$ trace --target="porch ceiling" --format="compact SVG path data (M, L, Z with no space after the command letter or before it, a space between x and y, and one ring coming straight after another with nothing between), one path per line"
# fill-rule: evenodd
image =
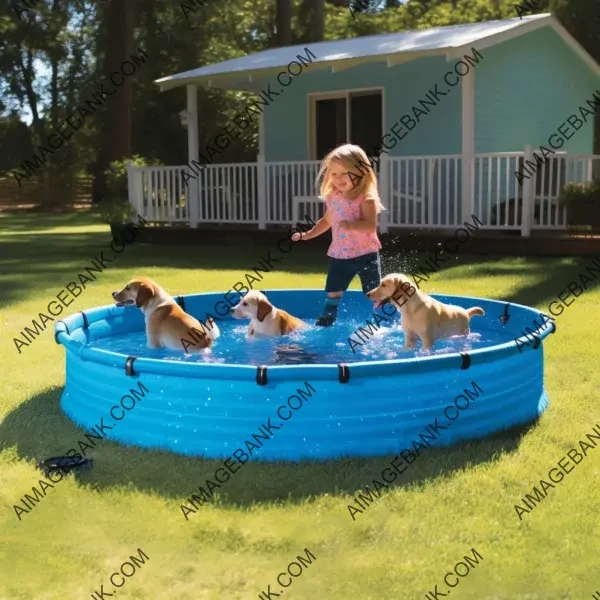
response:
M305 44L272 49L206 66L162 78L155 81L163 91L192 84L231 90L253 90L261 86L264 78L276 74L299 55L306 56L305 47L318 57L311 63L311 69L330 69L334 72L369 62L387 61L389 66L429 55L446 53L448 60L455 58L461 51L469 51L471 45L476 45L477 49L496 44L545 26L552 26L562 37L569 36L568 42L577 44L552 15L544 14L526 17L474 23L416 31L412 31ZM579 45L579 50L597 67L599 67Z

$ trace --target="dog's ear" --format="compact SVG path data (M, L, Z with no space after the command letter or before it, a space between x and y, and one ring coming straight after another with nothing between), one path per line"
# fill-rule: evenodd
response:
M403 277L399 276L395 276L392 280L393 286L393 290L392 298L397 301L398 299L404 295L404 291L400 288L404 283Z
M258 302L257 318L259 322L263 322L265 317L273 310L273 306L265 299L260 298Z
M153 297L154 293L150 286L145 283L140 283L138 289L136 300L136 305L139 309L141 307Z

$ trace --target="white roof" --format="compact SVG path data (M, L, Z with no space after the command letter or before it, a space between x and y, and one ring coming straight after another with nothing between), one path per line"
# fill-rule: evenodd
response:
M595 61L551 14L541 14L518 18L472 23L414 31L403 32L312 43L276 48L202 67L156 80L162 91L191 84L228 89L253 89L263 78L277 73L300 55L310 60L306 52L307 47L314 56L310 69L327 68L334 72L368 62L385 61L391 66L427 55L447 54L447 60L456 59L463 53L470 52L472 45L478 50L530 32L541 27L551 26L574 49L599 77L600 67Z

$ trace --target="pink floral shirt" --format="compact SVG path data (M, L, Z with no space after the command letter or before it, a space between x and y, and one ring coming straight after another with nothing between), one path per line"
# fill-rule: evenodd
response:
M343 220L352 221L358 221L364 216L361 209L365 196L360 196L354 200L348 200L340 193L335 191L325 200L332 219L332 242L328 251L329 258L348 259L379 251L382 247L376 231L369 231L343 230L339 228L339 222Z

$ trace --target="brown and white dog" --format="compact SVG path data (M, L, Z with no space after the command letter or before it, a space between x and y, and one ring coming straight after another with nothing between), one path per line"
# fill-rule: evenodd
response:
M249 337L260 335L272 337L280 336L288 334L295 330L309 327L306 323L284 311L273 306L262 292L256 290L252 290L246 294L243 298L236 306L232 308L232 316L236 319L251 319L248 332Z
M446 338L457 335L469 335L470 331L469 323L472 316L485 314L482 308L476 307L466 309L452 305L444 304L422 292L411 284L408 278L402 274L390 274L383 278L379 286L366 294L370 299L376 301L375 310L389 300L400 310L402 317L402 326L405 336L405 349L411 349L415 347L419 337L422 341L424 350L430 349L438 339Z
M191 351L200 351L211 346L213 341L219 337L220 331L212 319L208 319L206 327L184 311L166 291L154 281L147 277L135 277L121 290L112 294L117 306L124 306L134 304L141 309L145 316L147 340L147 347L152 348L159 348L163 347L173 350L184 350L188 352L187 348L191 346Z

